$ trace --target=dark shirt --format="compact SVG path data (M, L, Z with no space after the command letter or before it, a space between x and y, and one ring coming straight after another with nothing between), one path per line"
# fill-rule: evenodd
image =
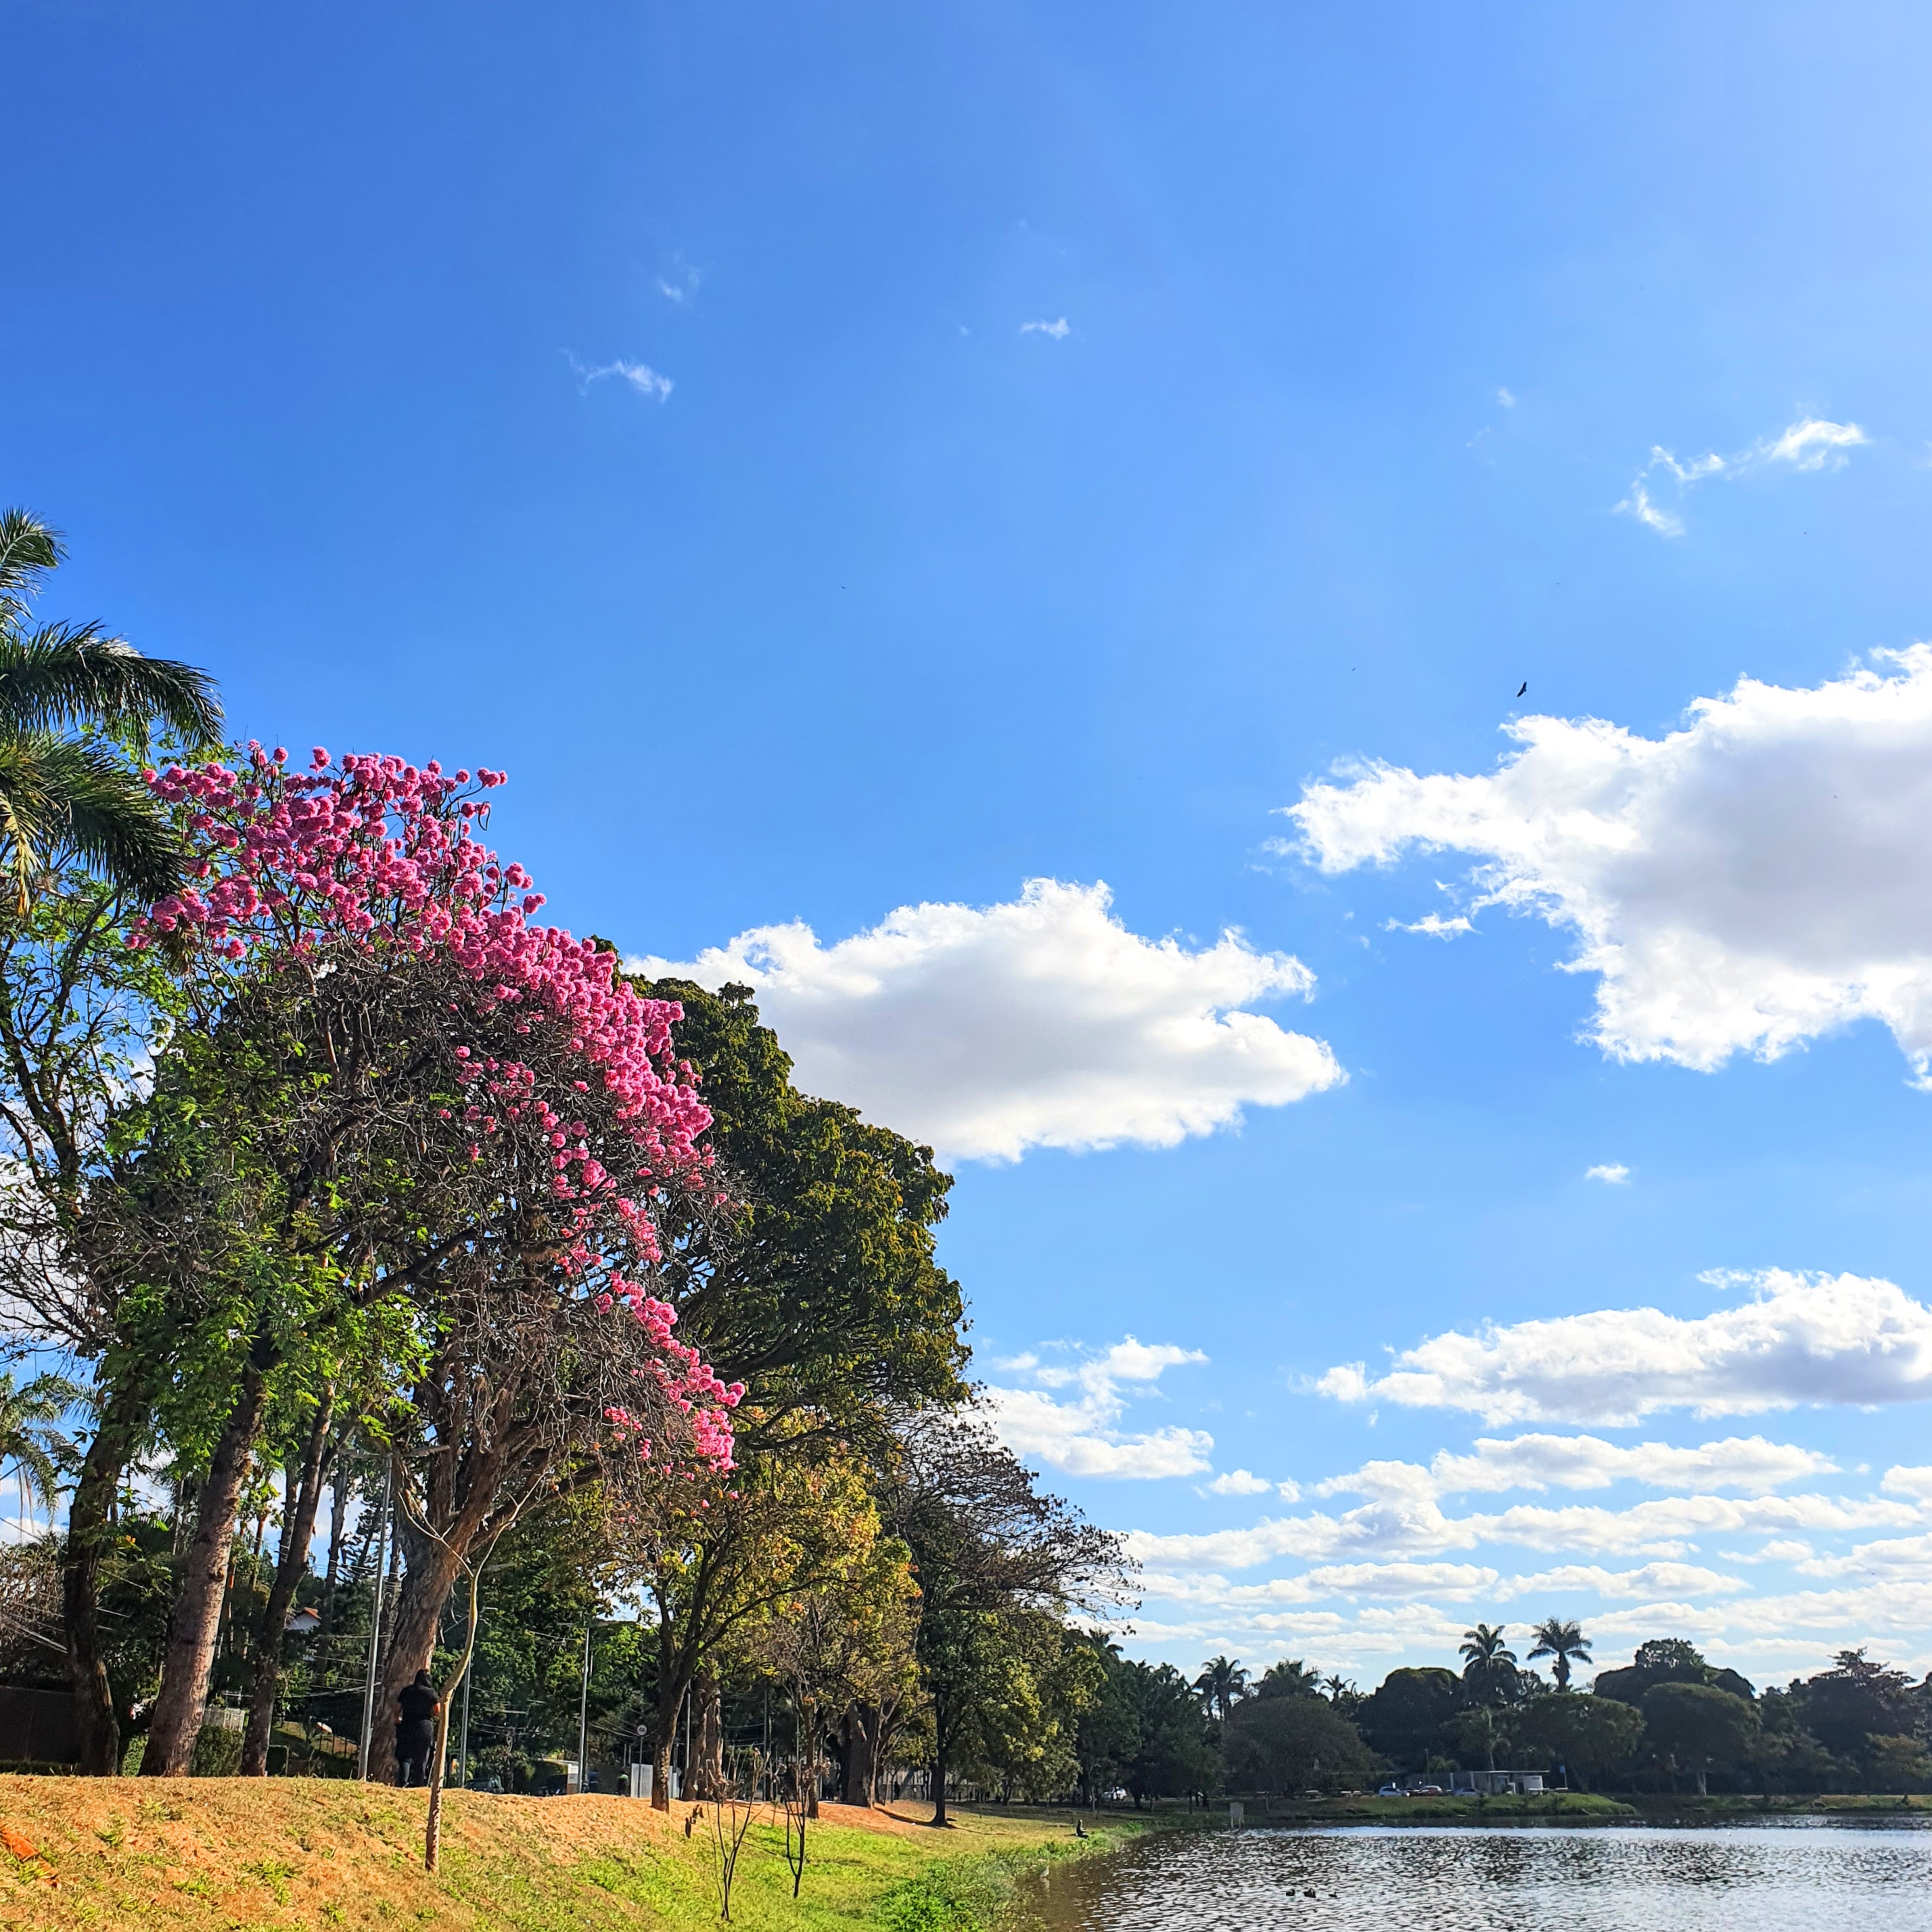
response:
M399 1726L414 1728L432 1724L436 1712L439 1701L433 1688L412 1684L404 1688L399 1694Z

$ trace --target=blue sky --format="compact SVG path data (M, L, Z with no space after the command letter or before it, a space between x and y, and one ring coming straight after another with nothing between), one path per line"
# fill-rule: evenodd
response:
M1468 1622L1580 1615L1610 1661L1647 1635L1686 1634L1762 1678L1814 1666L1846 1642L1932 1667L1928 1095L1912 1086L1932 932L1917 809L1932 778L1932 668L1900 652L1932 632L1929 22L1906 7L1040 6L172 8L21 3L10 10L7 169L23 192L0 324L0 490L66 530L74 551L50 605L213 668L244 734L508 768L494 830L568 922L641 956L751 974L814 1084L946 1144L960 1175L945 1240L1005 1427L1094 1516L1136 1536L1150 1580L1136 1643L1179 1663L1295 1654L1362 1676L1447 1655Z

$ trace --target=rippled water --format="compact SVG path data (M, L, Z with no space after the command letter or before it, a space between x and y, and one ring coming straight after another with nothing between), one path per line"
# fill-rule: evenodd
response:
M1118 1855L1058 1868L1036 1884L1033 1904L1050 1932L1932 1932L1932 1828L1793 1820L1717 1828L1348 1828L1154 1834Z

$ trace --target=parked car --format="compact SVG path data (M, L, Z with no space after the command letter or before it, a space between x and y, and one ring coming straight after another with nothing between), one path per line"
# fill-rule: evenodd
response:
M1437 1784L1430 1784L1412 1788L1407 1795L1420 1796L1448 1795L1442 1787Z
M1387 1784L1378 1788L1376 1795L1380 1797L1388 1798L1406 1796L1408 1793L1404 1787L1395 1784Z

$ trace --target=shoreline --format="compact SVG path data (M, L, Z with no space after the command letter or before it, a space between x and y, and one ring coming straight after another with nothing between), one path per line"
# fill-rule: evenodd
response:
M1694 1824L1801 1818L1918 1818L1932 1821L1932 1794L1830 1794L1756 1796L1558 1793L1524 1797L1399 1798L1360 1798L1315 1800L1243 1800L1248 1808L1241 1829L1328 1822L1390 1826L1490 1825L1510 1823Z

